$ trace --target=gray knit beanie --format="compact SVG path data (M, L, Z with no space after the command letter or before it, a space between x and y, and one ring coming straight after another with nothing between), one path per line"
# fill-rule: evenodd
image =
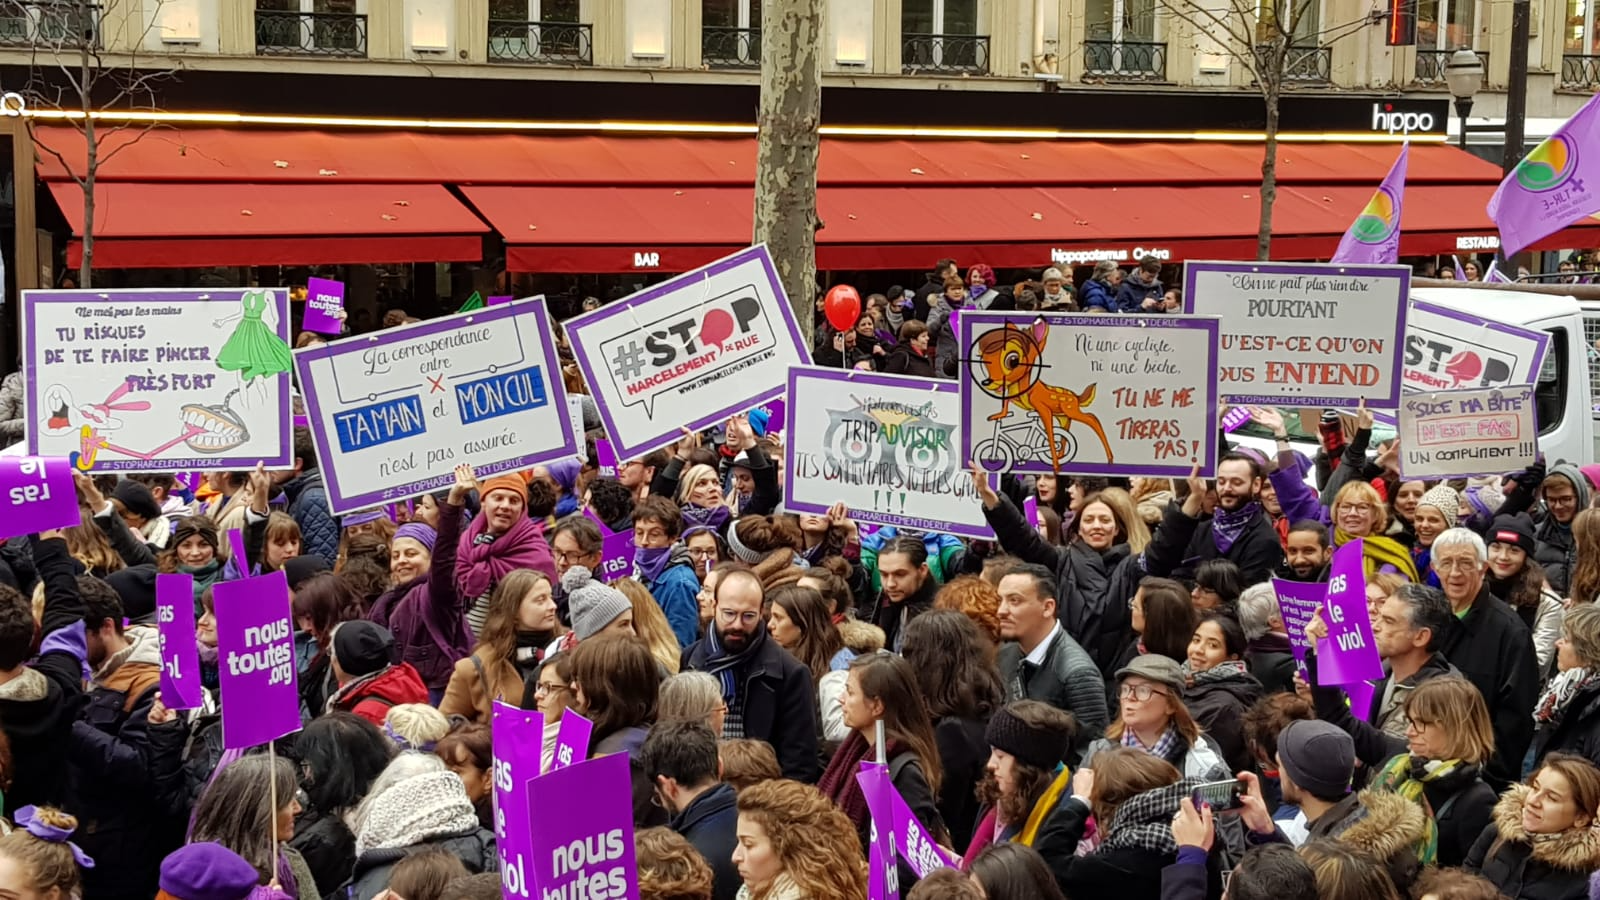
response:
M580 641L599 633L625 612L630 612L632 608L631 602L623 593L594 579L590 570L581 566L574 566L562 576L561 583L567 594L571 619L574 631Z

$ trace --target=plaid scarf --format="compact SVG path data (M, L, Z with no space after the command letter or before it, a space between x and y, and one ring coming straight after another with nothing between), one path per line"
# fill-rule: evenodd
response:
M1552 729L1559 726L1566 712L1577 695L1600 683L1600 669L1595 670L1579 667L1559 673L1553 678L1535 706L1533 713L1536 726L1548 724Z
M1244 679L1250 675L1247 665L1243 660L1225 660L1206 670L1198 672L1193 671L1190 662L1186 660L1181 665L1181 669L1190 686Z
M1175 726L1170 724L1153 746L1146 747L1131 728L1124 728L1121 744L1125 747L1141 750L1163 759L1168 759L1179 745L1180 738Z
M1183 798L1191 795L1196 785L1202 782L1197 779L1183 779L1176 783L1140 793L1119 805L1104 828L1100 850L1111 850L1123 848L1136 848L1156 851L1166 855L1176 855L1178 848L1171 830L1173 820Z

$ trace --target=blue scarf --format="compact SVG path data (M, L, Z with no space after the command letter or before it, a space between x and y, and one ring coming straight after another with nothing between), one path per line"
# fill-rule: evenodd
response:
M1262 510L1258 502L1252 502L1231 513L1220 507L1216 509L1212 521L1212 533L1215 546L1219 554L1227 554L1249 523Z
M728 654L722 644L714 622L706 627L707 656L706 663L698 670L719 678L723 699L732 706L737 697L737 686L735 671L740 665L759 651L767 637L765 622L759 623L745 650L735 654Z

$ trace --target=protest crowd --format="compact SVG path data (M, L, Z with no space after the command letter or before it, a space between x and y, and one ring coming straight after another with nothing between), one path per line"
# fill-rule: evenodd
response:
M558 328L564 386L585 408L579 455L492 476L459 459L444 489L335 516L311 429L294 427L290 468L203 472L203 478L74 471L78 523L19 536L0 546L0 897L15 900L473 900L503 897L806 900L909 898L1232 900L1577 900L1600 896L1600 466L1560 460L1472 480L1402 478L1396 441L1377 442L1372 412L1322 411L1311 453L1291 446L1286 409L1249 405L1233 411L1276 440L1276 454L1233 444L1220 421L1215 470L1177 478L956 472L990 538L870 523L843 502L819 513L786 509L786 433L767 408L738 413L637 457L607 460L604 420ZM1083 283L1052 267L1035 282L997 290L992 270L943 260L925 287L866 297L852 328L836 327L818 299L816 366L949 379L965 364L952 314L962 309L1157 314L1181 308L1155 262L1098 265ZM292 649L249 664L292 673L297 718L287 732L243 749L223 733L268 702L228 688L242 661L222 632L234 591L267 578L287 588ZM575 881L586 893L540 891L533 861L505 852L508 832L536 833L615 789L626 797L634 863L621 878ZM1291 623L1279 596L1310 584L1321 601L1348 545L1382 677L1337 681L1344 608L1330 601ZM566 803L527 802L527 822L506 816L503 754L529 754L517 780L611 759ZM192 621L198 702L177 703L163 691L165 616ZM616 857L598 835L567 850L574 867ZM157 599L172 574L193 586L175 608ZM563 734L577 715L593 726L575 747ZM609 548L617 535L632 542L619 565Z

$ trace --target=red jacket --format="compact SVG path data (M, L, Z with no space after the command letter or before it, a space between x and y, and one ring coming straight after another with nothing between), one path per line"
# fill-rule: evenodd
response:
M341 688L332 701L332 709L350 711L380 727L384 725L389 709L397 705L413 703L429 704L428 690L417 670L410 663L400 663L372 676L357 680Z

